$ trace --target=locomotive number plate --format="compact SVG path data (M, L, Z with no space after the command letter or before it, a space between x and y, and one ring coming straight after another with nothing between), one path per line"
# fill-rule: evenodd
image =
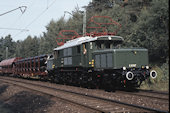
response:
M136 67L136 64L129 64L129 67Z

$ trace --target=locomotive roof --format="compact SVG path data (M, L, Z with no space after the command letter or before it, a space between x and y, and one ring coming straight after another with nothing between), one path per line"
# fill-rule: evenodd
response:
M113 36L108 35L104 36L100 36L94 37L89 37L89 36L77 38L72 40L68 41L63 45L54 49L55 50L59 50L71 47L83 44L83 43L90 42L98 40L110 40L114 41L118 40L119 41L123 41L124 39L122 37L118 36Z

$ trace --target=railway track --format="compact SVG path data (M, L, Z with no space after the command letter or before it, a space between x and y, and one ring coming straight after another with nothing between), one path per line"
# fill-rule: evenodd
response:
M4 77L2 79L0 76L0 81L6 82L12 84L22 87L23 87L46 94L52 96L56 97L74 104L81 105L79 106L85 107L89 109L93 110L97 112L137 112L135 111L144 112L164 112L166 113L170 111L168 111L152 108L142 106L133 104L131 104L115 100L107 98L100 97L92 95L80 93L78 92L70 91L62 89L60 89L44 85L41 85L30 81L24 80L20 79L22 80L17 79Z
M155 99L162 100L170 102L169 101L169 93L165 92L160 92L148 90L140 90L140 89L136 92L132 92L122 91L118 91L116 92L126 94L133 95L143 97L149 98L152 99L150 98Z
M168 100L169 102L169 93L167 92L154 91L150 90L144 90L140 89L139 92L141 95L142 93L147 94L145 95L151 98L155 98L157 99Z
M163 92L159 91L147 90L140 89L137 91L143 92L152 93L156 94L154 93L158 94L169 95L169 92Z

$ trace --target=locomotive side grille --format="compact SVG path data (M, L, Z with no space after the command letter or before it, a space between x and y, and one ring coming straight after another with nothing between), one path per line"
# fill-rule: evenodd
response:
M96 68L100 68L100 55L95 55L95 66Z
M101 67L104 68L106 67L106 54L101 54Z
M112 53L108 53L107 56L107 67L112 67L113 66L112 57Z
M109 53L105 54L95 55L95 67L98 68L111 68L113 66L112 57L112 53Z

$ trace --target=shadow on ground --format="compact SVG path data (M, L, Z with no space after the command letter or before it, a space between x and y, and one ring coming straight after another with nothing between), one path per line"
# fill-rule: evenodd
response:
M0 86L0 95L5 92L8 87L8 85L4 85Z
M7 100L4 103L3 101L3 106L1 103L0 108L7 109L7 111L3 110L6 112L4 113L45 113L47 110L46 109L53 104L53 101L50 100L50 98L34 94L30 92L25 91L21 91L23 92L20 92L11 97Z

